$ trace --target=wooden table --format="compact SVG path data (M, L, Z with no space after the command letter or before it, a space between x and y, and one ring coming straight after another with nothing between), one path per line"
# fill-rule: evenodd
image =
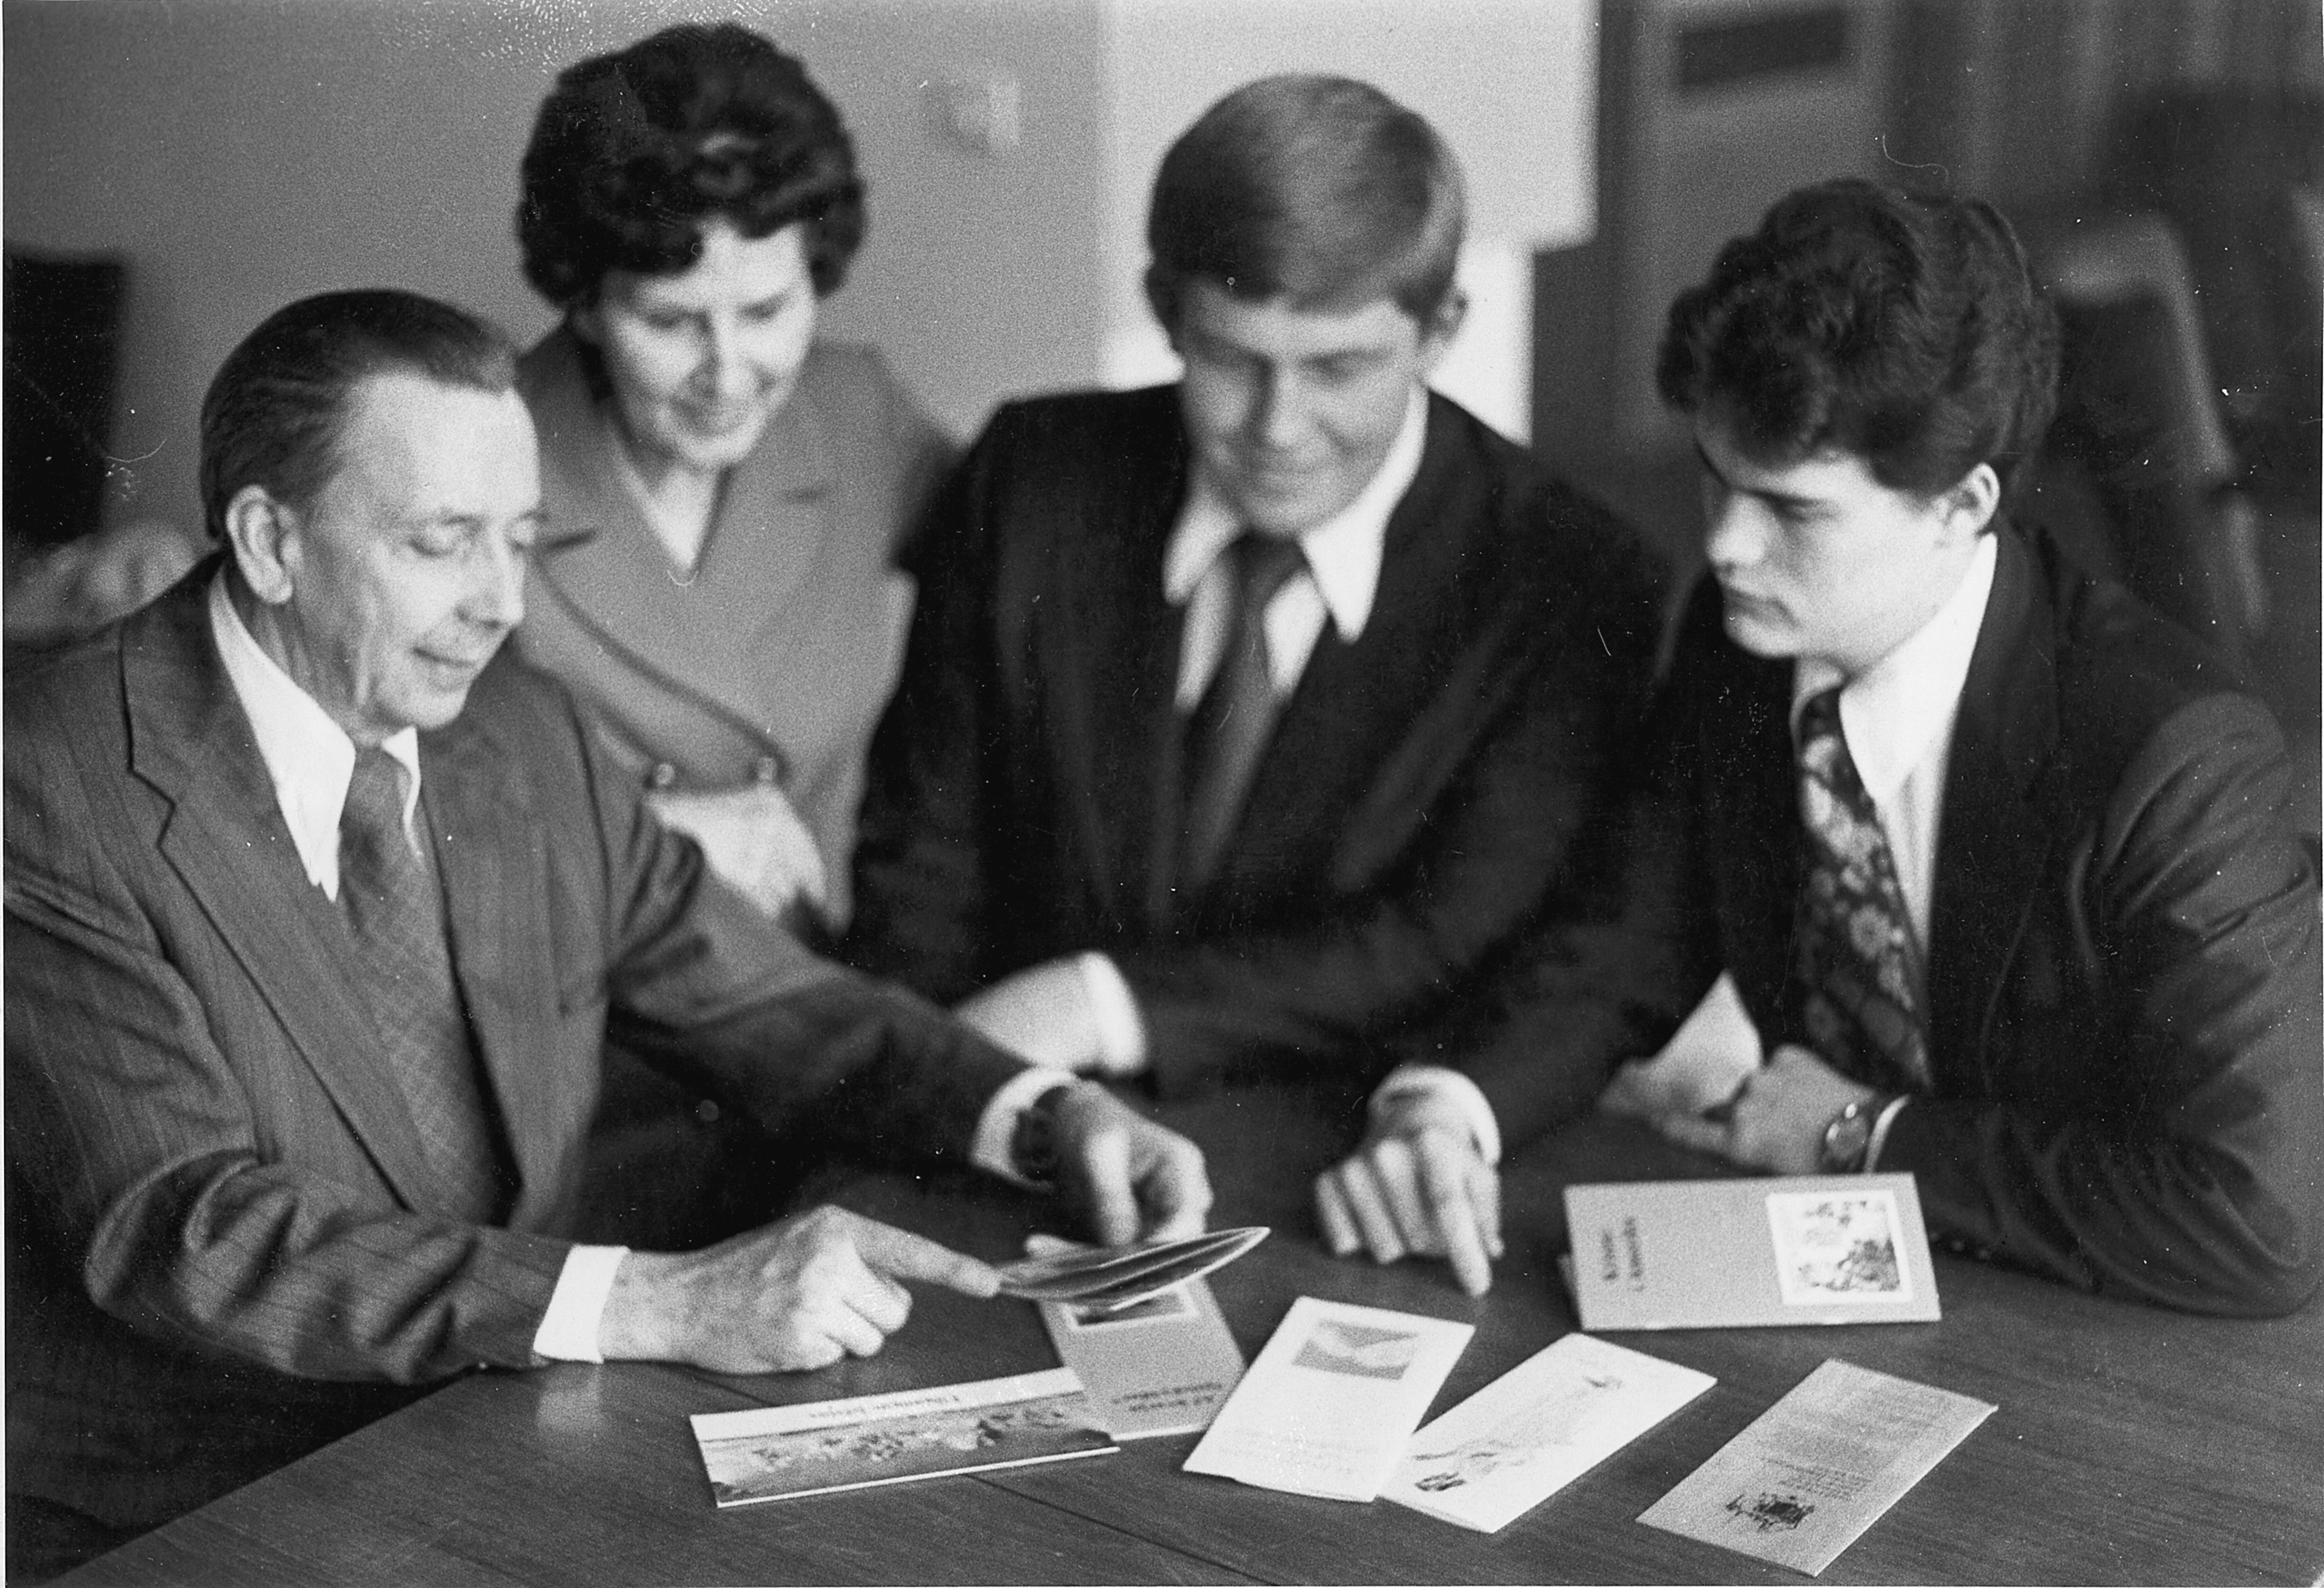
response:
M2087 1297L2021 1276L1941 1255L1941 1324L1624 1334L1623 1343L1716 1375L1712 1391L1498 1535L1477 1536L1388 1504L1359 1506L1273 1493L1180 1472L1193 1436L1130 1445L1116 1456L724 1511L714 1510L685 1416L1027 1371L1055 1361L1031 1306L921 1292L914 1317L880 1357L795 1378L723 1379L660 1366L573 1367L470 1378L82 1569L73 1583L1051 1582L1798 1582L1796 1574L1637 1524L1635 1517L1828 1356L1995 1401L2000 1409L1825 1572L1828 1582L2315 1583L2324 1569L2324 1306L2268 1323L2209 1320ZM1213 1283L1240 1343L1254 1355L1299 1294L1467 1320L1478 1332L1434 1408L1442 1411L1574 1326L1551 1261L1564 1242L1558 1189L1571 1180L1651 1177L1702 1169L1630 1126L1589 1121L1509 1169L1509 1252L1489 1297L1469 1301L1434 1263L1378 1269L1323 1253L1305 1208L1306 1183L1349 1140L1345 1113L1294 1092L1235 1092L1163 1113L1211 1149L1219 1223L1271 1223L1276 1234ZM968 1180L873 1176L848 1181L840 1199L991 1258L1006 1257L1050 1210L1035 1199Z

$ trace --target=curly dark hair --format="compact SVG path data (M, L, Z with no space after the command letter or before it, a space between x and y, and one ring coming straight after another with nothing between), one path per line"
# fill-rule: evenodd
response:
M864 198L853 145L835 106L813 83L800 62L746 27L675 25L617 51L590 58L566 69L542 105L522 162L517 230L526 277L544 297L566 310L589 300L611 270L661 274L683 272L698 260L705 226L724 220L747 238L765 237L794 223L804 223L810 278L819 296L836 291L865 230Z
M1775 204L1755 233L1728 242L1706 282L1674 300L1657 356L1656 381L1664 400L1683 413L1715 412L1744 453L1763 465L1784 466L1831 448L1859 456L1882 485L1927 497L1947 490L1980 462L1993 466L2006 494L2019 466L2037 448L2054 411L2059 342L2054 310L2032 278L2015 233L1990 204L1846 178L1797 189Z

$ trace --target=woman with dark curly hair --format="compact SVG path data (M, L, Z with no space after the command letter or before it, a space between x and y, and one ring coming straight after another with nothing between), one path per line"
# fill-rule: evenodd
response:
M843 928L865 748L898 669L913 587L893 564L898 543L949 459L949 448L872 352L815 340L819 300L838 289L864 230L863 189L840 115L796 60L746 28L676 26L566 69L543 104L524 160L517 229L528 280L563 312L563 324L524 357L520 385L540 429L548 522L520 645L530 659L563 677L606 717L664 820L697 838L712 868L765 908L812 930Z
M915 592L895 564L899 542L949 461L950 448L872 352L815 340L819 300L838 289L864 230L863 189L840 115L796 60L746 28L678 26L567 69L543 104L524 161L517 227L527 278L562 311L563 324L522 359L519 384L539 428L546 520L518 646L595 706L665 822L695 836L714 871L810 935L844 929L867 742L894 684ZM599 1236L650 1245L742 1228L761 1215L779 1155L752 1129L613 1046L593 1137L585 1223Z

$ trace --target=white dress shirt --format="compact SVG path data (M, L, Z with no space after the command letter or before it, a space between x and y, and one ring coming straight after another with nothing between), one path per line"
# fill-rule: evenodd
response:
M211 631L231 686L249 719L290 836L310 882L336 902L339 886L339 821L357 753L355 743L335 720L260 646L228 597L226 573L222 570L211 583L208 598ZM602 1361L597 1329L624 1248L576 1245L571 1250L533 1343L534 1353L551 1360ZM407 835L410 836L421 780L415 728L407 727L383 740L381 746L410 771L404 815Z
M260 646L230 600L223 571L208 592L210 628L231 686L248 717L292 840L310 882L336 901L339 884L339 821L357 752L347 734ZM570 1250L531 1347L537 1355L550 1360L602 1362L598 1329L625 1247L577 1244ZM1002 1086L986 1104L973 1141L972 1160L987 1170L1015 1180L1010 1148L1017 1117L1040 1095L1072 1080L1057 1072L1029 1069ZM410 771L404 815L408 836L412 831L420 777L416 729L406 727L383 741L382 747Z
M1849 752L1889 845L1915 939L1926 954L1944 782L1960 700L1988 602L1997 559L1995 535L1980 534L1969 568L1956 591L1919 630L1852 679L1821 659L1803 659L1794 669L1792 718L1795 732L1800 706L1820 690L1840 683L1840 715ZM1451 1098L1468 1118L1485 1161L1498 1162L1501 1138L1485 1094L1468 1077L1445 1066L1406 1064L1390 1074L1371 1100L1375 1114L1397 1096L1416 1092ZM1902 1100L1883 1110L1865 1168L1872 1168Z
M1426 388L1415 383L1401 426L1377 473L1346 508L1298 535L1304 562L1268 602L1264 617L1269 679L1278 702L1296 688L1328 620L1344 644L1361 636L1376 598L1388 522L1418 472L1426 437ZM1237 596L1233 572L1222 553L1246 529L1243 519L1207 473L1198 469L1164 551L1164 595L1170 605L1185 608L1174 703L1181 714L1194 711L1225 659ZM1127 982L1109 956L1089 951L1077 958L1100 1045L1099 1072L1113 1076L1136 1074L1146 1066L1144 1025Z
M1989 596L1998 554L1993 534L1979 535L1970 566L1955 593L1921 629L1851 680L1828 661L1804 658L1795 666L1791 717L1794 731L1805 700L1835 684L1842 684L1839 715L1849 751L1888 844L1915 939L1925 958L1943 786L1960 699Z

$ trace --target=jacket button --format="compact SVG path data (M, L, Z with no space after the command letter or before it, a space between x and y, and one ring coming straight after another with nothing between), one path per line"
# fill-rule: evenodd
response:
M695 1105L694 1113L698 1121L706 1125L715 1123L722 1116L722 1111L718 1102L704 1098Z
M654 789L667 789L673 786L678 779L678 771L674 765L667 762L660 762L654 764L648 774L647 780L649 788Z

